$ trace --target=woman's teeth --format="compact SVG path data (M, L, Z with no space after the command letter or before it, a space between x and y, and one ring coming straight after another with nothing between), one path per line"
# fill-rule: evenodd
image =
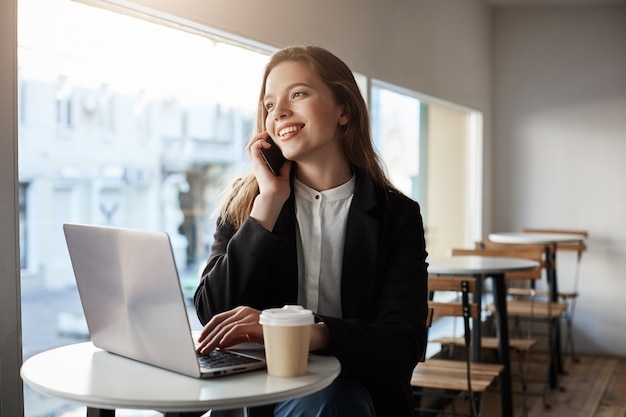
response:
M291 126L280 130L278 134L280 135L278 136L283 136L290 133L294 132L300 129L302 127L298 126Z

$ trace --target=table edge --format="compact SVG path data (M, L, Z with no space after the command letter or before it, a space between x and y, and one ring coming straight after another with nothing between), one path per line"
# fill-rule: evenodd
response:
M469 255L460 255L458 256L452 256L444 259L457 259L465 257L468 258L487 258L501 260L509 259L517 262L528 264L525 266L503 267L475 267L467 266L463 267L451 266L439 266L429 263L428 270L429 274L453 275L477 275L500 274L508 272L518 272L531 270L539 266L539 262L527 259L498 257L491 256ZM437 258L434 259L436 262Z
M148 405L146 400L135 400L131 399L118 401L114 405L110 402L95 395L88 398L78 394L64 392L52 389L28 378L27 373L30 359L38 355L48 352L44 351L32 356L24 361L20 367L20 376L23 382L35 391L45 395L92 408L105 409L132 409L153 410L163 412L206 411L211 409L218 410L265 405L300 397L316 392L330 385L339 375L341 371L341 365L338 359L332 356L318 356L336 363L336 370L312 384L301 387L292 388L278 393L268 394L262 399L263 394L249 399L242 398L237 400L237 404L233 405L233 399L217 400L192 400L188 402L182 401L173 405L171 401L163 402L158 400L150 401ZM49 349L54 350L70 346L83 345L94 345L90 342L84 342ZM266 372L266 370L256 370L249 373ZM202 378L187 377L202 381ZM169 371L177 375L174 371Z
M489 240L495 243L518 244L524 244L561 243L585 241L587 238L583 235L551 233L547 234L537 233L511 232L495 232L488 235ZM559 238L554 239L555 235ZM551 239L547 237L553 237ZM542 234L544 238L542 239Z

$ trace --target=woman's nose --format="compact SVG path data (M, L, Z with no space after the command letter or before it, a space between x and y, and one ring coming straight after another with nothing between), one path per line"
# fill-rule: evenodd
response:
M280 100L275 104L275 108L273 110L273 115L275 119L279 119L284 117L290 114L290 108L288 102L284 101L285 100Z

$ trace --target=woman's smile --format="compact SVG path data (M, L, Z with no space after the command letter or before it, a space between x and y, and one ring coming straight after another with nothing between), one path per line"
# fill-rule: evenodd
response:
M278 133L277 132L278 137L282 138L288 135L288 134L300 131L305 125L303 124L292 124L287 126L279 128Z

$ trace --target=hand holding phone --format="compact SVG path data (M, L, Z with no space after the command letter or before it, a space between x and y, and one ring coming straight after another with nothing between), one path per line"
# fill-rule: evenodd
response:
M276 176L279 176L280 170L286 159L283 155L279 147L275 143L271 137L272 136L268 136L264 139L269 143L270 143L271 147L267 149L262 147L260 152L264 159L271 172Z

